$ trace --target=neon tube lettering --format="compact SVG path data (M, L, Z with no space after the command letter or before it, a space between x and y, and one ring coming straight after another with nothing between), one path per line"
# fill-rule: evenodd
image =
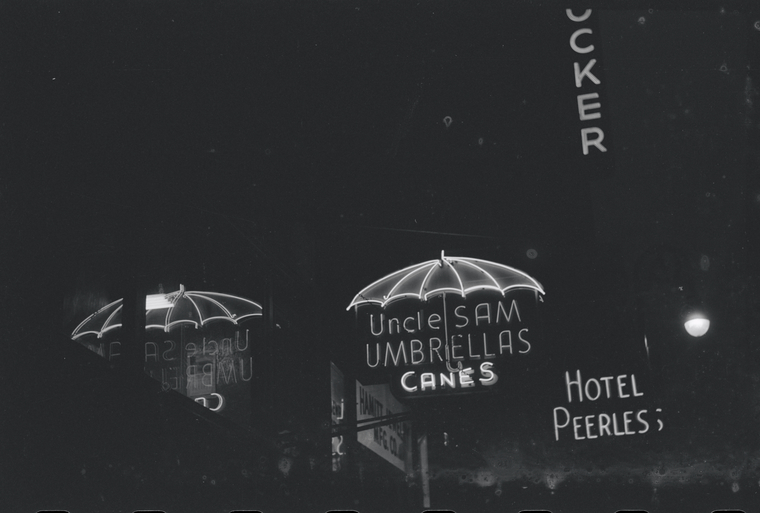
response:
M475 354L473 354L472 343L471 337L472 338L471 334L467 334L468 342L469 358L476 360L481 359L481 355Z
M456 354L456 350L462 348L462 344L455 344L453 340L457 337L462 338L462 335L453 335L451 338L451 358L456 360L460 360L464 359L464 355L457 356Z
M636 417L639 422L644 425L643 429L638 431L639 434L643 434L647 432L649 428L649 423L644 419L642 417L643 414L647 413L647 410L641 410L637 413Z
M470 375L474 373L473 369L468 367L459 371L459 376L460 384L463 388L467 388L475 386L475 383L470 376Z
M433 356L434 352L437 356L439 361L443 362L445 360L440 354L440 349L442 344L442 340L436 337L432 337L429 339L430 345L430 363L434 363ZM434 339L437 343L434 347L433 345Z
M480 326L480 321L485 319L486 323L489 324L491 323L491 312L489 303L480 303L475 308L475 318L476 326ZM484 306L486 311L485 315L480 314L479 311Z
M109 345L109 361L115 357L120 355L122 353L118 352L115 352L114 347L115 346L119 347L121 346L121 342L117 341L111 341Z
M223 397L219 394L217 393L213 393L210 395L215 396L216 396L218 400L218 404L216 408L208 408L212 411L217 411L221 410L224 405L224 401Z
M595 48L593 44L589 45L585 47L579 47L577 44L577 39L580 35L587 34L591 34L594 32L588 28L582 28L577 30L571 35L570 40L570 45L573 50L577 53L582 54L586 54L592 52Z
M594 425L593 422L589 422L589 419L593 419L595 415L589 415L584 418L585 422L586 431L586 435L588 439L593 439L598 438L598 435L591 435L591 429Z
M553 411L555 437L555 441L559 441L559 429L567 427L570 421L570 416L569 412L566 408L562 407L555 407ZM561 411L565 413L566 420L561 426L558 422L558 412Z
M170 357L166 355L173 351L176 347L176 343L172 340L166 340L165 339L164 344L168 343L170 347L163 352L162 354L162 358L166 361L172 361L177 359L176 355Z
M246 330L245 344L244 348L240 346L240 332L236 330L235 337L235 339L237 351L241 352L245 351L248 347L249 343L249 330Z
M380 320L379 324L380 326L380 330L379 332L375 332L374 314L370 314L370 328L372 335L377 336L379 336L383 334L384 330L384 314L380 313Z
M503 330L499 335L499 353L504 355L504 349L507 348L509 349L509 354L512 355L512 345L511 330ZM503 336L506 332L508 339L508 344L505 345L503 342Z
M606 152L607 151L606 147L601 144L604 139L604 134L601 128L595 127L590 127L581 129L582 147L584 155L589 155L589 146L593 146L602 152ZM592 139L588 136L591 134L596 134L596 138Z
M579 369L576 372L577 377L577 381L571 381L569 372L566 371L566 382L568 398L568 402L571 403L572 401L572 395L571 386L576 385L578 390L579 400L581 403L583 400L583 392L581 386L581 374Z
M488 353L487 346L487 337L486 333L483 333L483 338L484 358L488 359L489 358L495 358L497 354L493 353Z
M510 307L509 313L506 312L503 303L499 301L497 310L496 323L499 324L502 313L504 315L506 323L510 323L513 312L514 312L519 322L522 322L516 300L512 300Z
M244 360L242 359L239 360L240 364L240 373L242 381L247 382L249 382L252 378L252 357L248 357L249 367L249 375L247 379L246 379L244 371Z
M624 394L623 390L626 385L625 380L626 375L618 375L616 381L617 381L618 389L618 394L620 398L627 398L631 396L628 393Z
M379 364L380 352L380 344L376 342L376 363L371 365L370 360L370 346L368 345L366 346L367 356L367 362L368 366L373 368L378 366Z
M605 432L607 436L612 436L610 429L610 425L611 419L609 415L602 412L599 416L599 426L600 436L605 436Z
M467 326L469 322L469 320L466 316L462 315L459 313L460 309L465 309L465 305L461 305L456 307L454 312L456 317L460 319L464 320L464 323L460 325L461 324L456 324L455 327L459 328Z
M410 342L411 350L411 361L412 365L420 364L424 362L424 358L423 343L419 340L413 338ZM415 355L420 355L418 360L415 359ZM415 348L415 345L418 345L418 348Z
M433 373L423 373L420 377L420 387L422 391L424 391L429 388L432 390L436 389L435 377Z
M587 77L590 80L596 85L598 85L602 82L591 72L591 70L598 60L595 59L590 59L589 61L581 71L579 62L574 62L574 72L576 88L582 88L583 79Z
M596 379L590 378L586 383L584 388L586 396L590 401L595 401L600 397L601 393L601 387L599 383ZM596 396L593 398L589 392L589 385L593 382L596 387Z
M629 426L632 421L633 420L629 417L634 413L631 411L627 411L623 413L624 433L627 435L632 435L636 433L633 431L629 431Z
M384 366L388 367L388 356L390 355L392 361L394 366L398 366L398 362L401 360L401 356L403 352L403 363L406 364L407 362L407 355L405 347L403 341L400 341L398 351L394 354L389 341L386 345L386 348Z
M601 108L601 103L585 103L586 100L597 99L599 98L599 94L595 92L593 93L582 94L577 96L578 111L579 113L579 119L583 121L588 120L601 118L601 113L597 112L588 113L588 111Z
M454 373L450 372L448 376L444 373L440 373L440 380L441 388L444 389L448 386L453 389L456 388L456 383Z
M233 383L237 383L237 377L235 369L234 362L230 359L225 359L218 363L216 382L218 385L221 379L219 378L223 379L225 384L229 384L231 380ZM228 372L224 371L227 370Z
M206 363L202 368L203 373L203 377L201 378L201 382L203 386L210 387L214 384L213 375L213 369L214 367L212 363ZM206 378L208 378L208 383L206 382Z
M212 340L208 341L208 344L206 341L205 336L203 339L203 354L205 355L207 354L212 356L217 354L218 352L218 345L216 341ZM209 347L212 343L214 344L214 348L213 352L207 352L207 343Z
M145 354L144 361L147 362L149 361L149 358L153 358L155 363L159 361L158 354L158 345L153 342L145 342ZM149 351L150 348L153 351Z
M582 15L578 16L574 15L573 10L571 9L566 9L566 13L569 19L575 22L581 22L587 20L590 16L592 12L592 9L587 9Z
M411 387L407 385L406 381L409 377L415 375L414 371L409 371L405 373L404 373L401 379L401 384L403 389L407 392L412 393L416 392L418 388L417 385L415 385Z
M483 362L480 366L480 373L484 376L478 379L483 386L492 386L498 381L498 377L491 369L493 365L491 362Z
M518 339L526 345L527 345L527 349L523 351L517 351L521 354L524 354L529 352L531 348L531 346L529 342L522 337L523 333L528 331L528 328L522 328L518 333Z
M637 390L635 375L631 374L631 382L633 394L636 397L645 395L643 393L639 393Z

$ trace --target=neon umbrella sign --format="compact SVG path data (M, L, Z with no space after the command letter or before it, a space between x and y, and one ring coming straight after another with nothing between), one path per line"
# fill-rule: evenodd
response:
M402 269L377 280L360 291L352 300L346 309L363 304L378 304L383 307L395 300L411 297L426 301L431 297L438 295L444 295L448 292L455 293L465 297L471 292L478 290L495 290L505 296L508 291L518 289L531 289L543 295L544 291L540 283L525 273L509 266L475 258L445 256L442 250L441 258L424 262Z
M202 327L213 321L226 321L235 324L252 317L263 316L262 305L245 298L216 292L194 291L186 291L182 284L179 290L159 297L152 295L146 299L146 329L160 329L166 332L179 325L190 325L196 328ZM88 317L73 330L71 338L75 340L87 334L93 334L100 338L106 333L122 326L121 314L123 300L119 299L105 306Z
M508 292L519 290L531 290L537 294L545 294L543 288L539 282L524 272L502 264L474 258L447 256L441 251L441 258L424 262L410 266L390 274L363 288L348 305L347 310L364 305L376 305L384 309L392 302L412 298L426 302L432 297L443 296L443 321L447 367L450 372L462 371L462 362L457 362L457 367L452 367L451 362L453 355L453 343L450 351L446 301L447 294L454 294L463 298L476 291L492 290L505 297Z

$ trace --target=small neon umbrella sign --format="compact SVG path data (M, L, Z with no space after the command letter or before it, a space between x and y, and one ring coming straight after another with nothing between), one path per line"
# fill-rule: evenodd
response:
M226 321L235 324L252 317L262 316L262 305L245 298L216 292L194 291L186 291L182 284L179 290L168 294L149 295L146 299L146 329L160 329L166 332L179 325L190 325L196 328L202 327L213 321ZM123 300L119 299L105 306L85 319L72 333L71 338L75 340L87 334L93 334L100 338L106 333L122 326L121 314Z
M442 250L440 259L432 260L410 266L390 274L368 285L356 294L346 310L362 305L377 305L384 309L389 303L408 298L415 298L419 301L425 301L435 296L443 296L443 325L444 329L446 362L449 371L462 370L462 363L457 361L457 369L451 366L452 353L449 349L449 339L446 300L446 294L454 294L463 298L475 291L491 290L500 293L503 298L508 292L518 290L531 290L538 294L544 294L543 288L539 282L524 272L502 264L474 258L446 256Z
M415 298L425 301L436 295L444 295L448 292L466 297L468 293L481 290L496 290L504 296L508 291L518 289L531 289L543 295L544 291L540 283L526 273L502 264L473 258L445 256L442 250L440 259L432 260L413 265L390 274L363 288L353 299L346 309L363 304L377 304L384 308L390 302L405 298Z

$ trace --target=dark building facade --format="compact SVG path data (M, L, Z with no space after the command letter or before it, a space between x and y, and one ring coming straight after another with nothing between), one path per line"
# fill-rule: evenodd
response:
M749 3L571 5L335 2L309 4L261 2L101 6L31 3L18 10L10 36L8 121L3 132L10 172L0 189L4 370L3 489L11 511L329 511L552 511L752 511L760 495L760 368L754 328L758 304L758 52L760 12ZM684 323L699 316L708 331L691 335ZM152 300L172 302L143 314Z

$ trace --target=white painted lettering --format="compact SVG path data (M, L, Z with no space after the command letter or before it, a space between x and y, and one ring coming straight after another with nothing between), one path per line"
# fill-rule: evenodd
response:
M606 147L601 144L604 139L604 134L601 128L595 127L581 129L582 147L584 155L588 155L590 146L596 147L599 151L603 152L607 151ZM597 137L593 139L590 138L590 134L596 134Z
M577 53L582 54L586 54L592 52L595 48L593 44L583 47L578 46L577 40L580 35L587 34L591 34L594 32L588 28L582 28L577 30L571 35L570 40L570 45L573 50Z
M570 416L569 412L566 408L562 407L556 407L553 411L555 437L555 441L559 441L559 429L567 427L570 421ZM564 423L560 425L558 421L558 412L561 411L565 413L566 419Z
M599 94L595 92L593 93L582 94L577 96L577 100L579 116L579 119L583 121L588 120L601 118L601 113L597 112L588 113L589 111L601 108L601 103L585 103L586 100L597 99L599 98Z
M581 386L581 375L580 370L576 371L577 381L571 381L569 372L566 372L566 382L568 398L568 402L571 403L572 401L572 393L571 386L573 385L577 386L579 401L582 402L583 400L583 392Z
M581 22L587 20L590 16L592 12L592 9L587 9L582 15L578 16L574 15L573 10L571 9L566 9L566 13L569 19L574 22Z
M574 62L574 69L575 83L577 88L581 88L583 84L583 79L587 78L592 81L596 85L600 85L601 81L591 72L591 70L598 60L591 58L582 71L578 62Z
M464 305L459 305L461 306L456 307L454 311L455 315L458 319L462 320L465 322L462 324L456 324L455 326L458 328L464 327L468 325L469 321L469 319L464 315L462 315L458 312L462 309L466 309Z

